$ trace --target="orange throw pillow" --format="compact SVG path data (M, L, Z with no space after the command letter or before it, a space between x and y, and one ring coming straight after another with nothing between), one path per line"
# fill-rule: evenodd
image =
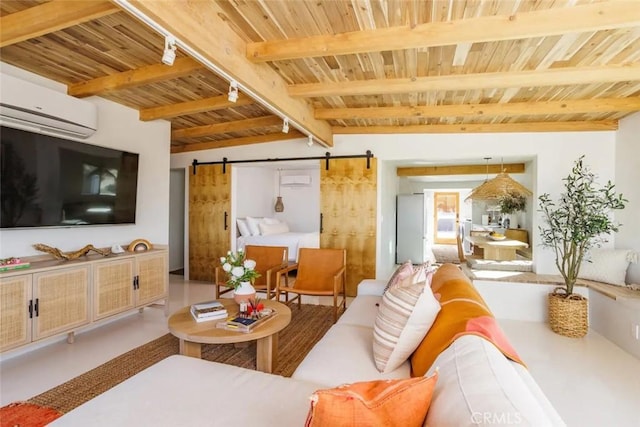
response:
M437 371L432 376L403 379L369 381L343 385L332 389L317 390L311 397L312 404L305 424L306 427L317 427L322 426L333 427L363 425L385 425L422 426L430 405L437 378Z

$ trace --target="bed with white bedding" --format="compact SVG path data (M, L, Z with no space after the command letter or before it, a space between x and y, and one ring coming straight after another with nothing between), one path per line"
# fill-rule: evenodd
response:
M288 246L288 251L289 261L297 261L298 249L304 247L319 248L319 232L286 232L277 234L241 236L237 238L237 249L246 247L244 245L273 246Z

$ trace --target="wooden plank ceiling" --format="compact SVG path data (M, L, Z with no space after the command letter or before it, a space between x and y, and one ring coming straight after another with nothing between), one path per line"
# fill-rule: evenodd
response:
M230 82L179 48L174 66L161 64L165 38L114 3L106 1L1 1L0 6L0 60L67 85L69 94L78 97L96 95L139 110L141 120L165 119L172 121L172 153L306 137L307 132L329 147L335 134L502 132L615 130L619 119L640 109L640 1L539 0L429 1L383 0L322 1L196 1L129 0L130 4L161 25L188 47L240 83L253 98L242 91L236 103L226 100ZM282 134L282 118L286 116L302 127Z

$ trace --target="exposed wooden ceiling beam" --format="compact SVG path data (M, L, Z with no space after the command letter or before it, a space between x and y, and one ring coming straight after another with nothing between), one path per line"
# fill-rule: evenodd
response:
M147 17L173 35L192 51L195 56L202 58L238 82L256 101L264 103L288 118L305 132L309 132L324 146L333 146L333 135L329 124L313 118L313 108L303 100L291 98L287 93L287 82L267 64L253 64L245 57L246 42L228 25L225 12L213 1L201 1L189 2L188 7L176 7L175 2L151 0L130 0L129 4ZM260 99L255 98L259 93Z
M400 167L397 168L397 176L435 176L448 175L485 174L487 173L496 174L504 172L511 173L525 173L525 163L511 163L513 164L493 165L466 165L432 166Z
M201 64L190 58L177 58L172 66L165 65L161 63L146 66L139 68L74 84L68 86L67 94L78 97L85 97L95 95L99 95L106 92L154 83L160 81L174 79L191 73L196 70L204 68Z
M298 84L289 86L289 95L296 97L318 97L341 96L376 95L425 92L430 91L454 91L505 88L574 85L610 82L635 81L640 80L640 62L626 65L615 65L572 68L555 68L551 69L451 75L408 78L380 79L338 82Z
M253 144L288 140L306 137L301 132L293 130L286 134L278 132L269 134L252 136L216 141L186 144L181 146L174 146L170 149L172 154L186 152L205 150Z
M247 45L246 57L255 62L273 61L325 56L329 56L416 48L528 38L629 27L640 25L640 8L635 1L610 1L600 3L528 12L510 15L478 17L460 20L379 29L274 41L251 43Z
M278 125L282 125L282 119L274 115L254 118L208 125L194 127L174 130L171 134L171 139L200 137L226 133L230 132L241 131L256 128Z
M0 17L0 48L57 31L121 11L118 7L109 1L77 1L55 0L50 2L41 4L27 9Z
M377 119L400 118L427 117L489 116L551 115L564 114L640 111L640 97L596 99L528 102L491 104L430 105L424 106L371 107L361 108L320 108L315 110L315 117L319 119Z
M141 121L149 121L159 119L166 119L184 115L196 114L204 112L237 107L251 104L255 102L245 95L240 94L236 102L229 101L227 95L223 95L197 100L178 103L143 109L139 113L139 117Z
M618 120L603 120L600 121L543 122L511 123L465 124L414 125L404 126L372 126L350 127L332 127L334 134L419 134L442 133L502 133L525 132L552 132L575 131L597 131L618 130Z

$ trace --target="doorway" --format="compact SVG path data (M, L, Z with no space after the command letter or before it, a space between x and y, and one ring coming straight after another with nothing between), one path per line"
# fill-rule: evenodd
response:
M185 169L170 169L169 226L169 271L174 274L179 274L184 275L184 268L185 224Z
M459 217L459 192L434 192L434 242L437 244L456 244L456 228Z

